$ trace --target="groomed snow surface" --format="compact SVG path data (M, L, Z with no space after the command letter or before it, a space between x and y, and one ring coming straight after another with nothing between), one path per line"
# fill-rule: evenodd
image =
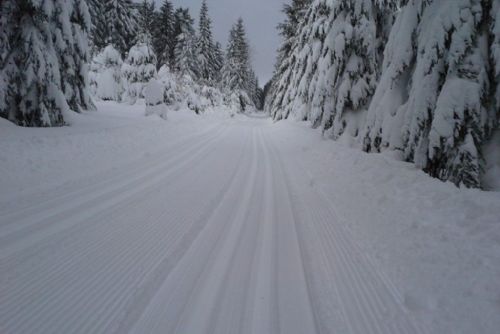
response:
M387 154L365 154L342 143L324 139L305 124L289 121L275 123L263 117L215 113L198 116L188 111L170 112L166 121L155 116L144 117L145 107L99 103L99 111L71 116L72 127L45 129L22 129L0 119L0 334L29 333L176 333L180 334L223 333L287 334L340 333L498 333L500 326L500 193L461 189L436 180Z

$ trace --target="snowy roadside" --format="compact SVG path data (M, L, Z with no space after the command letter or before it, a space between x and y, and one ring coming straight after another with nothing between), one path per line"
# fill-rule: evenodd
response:
M296 157L295 167L310 179L309 184L324 194L343 222L344 226L361 248L390 278L402 293L402 299L407 309L437 333L493 333L500 328L500 231L500 193L457 188L451 183L445 183L429 177L411 164L399 161L390 154L366 154L344 143L323 139L320 133L311 130L307 123L285 121L274 124L272 130L280 142L280 148L285 156Z
M144 117L145 107L141 102L132 106L110 102L98 102L98 111L81 114L74 113L66 117L71 125L65 127L28 129L15 126L6 120L0 118L0 183L2 187L0 194L0 201L10 200L21 195L40 192L45 189L58 186L120 167L121 165L139 161L143 157L152 155L165 146L166 142L174 144L178 140L188 137L192 134L208 130L217 125L209 120L228 117L223 114L213 114L204 116L202 120L190 110L169 111L170 121L165 121L156 116Z
M262 129L283 160L287 173L302 180L295 185L308 185L303 194L318 192L341 220L331 225L345 229L346 240L354 240L365 256L393 283L401 294L401 304L433 333L495 333L500 326L500 203L500 193L456 188L452 183L445 183L431 178L410 164L399 161L389 154L366 154L343 143L324 139L305 123L286 121L276 123L260 119L261 115L231 117L223 112L197 116L191 111L170 111L167 122L155 116L145 118L143 105L129 106L100 102L99 111L74 116L71 127L44 129L22 129L0 119L0 210L14 204L21 209L36 204L36 198L44 198L44 192L60 187L69 191L78 190L94 177L99 181L121 169L130 172L118 175L130 175L144 167L144 160L151 164L162 161L164 154L183 151L171 149L179 142L199 137L190 144L202 150L203 134L217 132L221 124ZM299 202L313 206L298 190L296 195ZM221 158L216 165L226 164ZM25 203L17 203L16 198L21 198Z

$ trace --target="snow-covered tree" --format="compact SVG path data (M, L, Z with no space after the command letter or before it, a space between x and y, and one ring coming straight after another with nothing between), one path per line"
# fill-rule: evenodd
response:
M212 32L211 20L208 14L208 8L206 0L203 0L200 13L199 22L199 33L196 45L196 53L199 71L199 78L205 82L210 84L214 83L217 77L217 71L219 67L215 46L213 41Z
M339 137L349 125L352 136L358 132L357 115L367 108L377 84L380 66L382 49L388 34L388 28L393 22L393 13L396 9L396 0L338 0L334 1L316 0L309 5L303 2L296 2L295 7L286 7L288 18L282 28L282 34L286 39L280 50L278 73L274 111L279 114L276 118L288 117L291 112L295 118L310 120L315 127L320 126L334 138ZM299 21L298 14L307 9L305 20L299 23L298 37L293 37L296 33L291 25Z
M198 79L199 69L196 54L196 38L193 26L193 20L190 15L188 10L180 8L176 12L176 25L177 29L175 49L175 69L179 74L181 76L189 76L193 79Z
M274 81L274 77L266 83L262 89L261 102L261 104L263 108L263 110L269 113L269 107L271 104L272 92Z
M106 47L108 42L108 27L106 19L105 10L105 2L101 0L87 0L88 5L92 24L90 34L90 42L92 53L95 54Z
M139 16L137 21L139 30L138 36L138 40L149 45L153 45L153 37L156 23L154 18L156 18L154 1L147 0L143 0L140 4L138 10Z
M56 10L56 20L54 30L54 44L57 49L61 74L61 86L70 108L75 111L86 110L94 108L88 89L88 64L90 59L89 50L88 36L91 26L91 21L87 5L84 0L68 0Z
M484 52L490 30L487 23L495 20L490 19L488 1L473 0L440 1L412 0L403 6L391 33L390 39L387 45L383 76L368 113L365 128L362 135L365 151L379 151L385 148L400 149L407 161L411 161L433 176L469 187L479 187L482 166L481 147L497 126L497 108L491 92L494 82L489 81L490 65L489 54ZM492 59L496 58L493 46L492 49ZM494 23L490 31L495 32Z
M90 107L91 103L86 91L88 89L86 79L87 44L86 35L89 25L87 4L82 0L47 0L43 2L31 0L5 0L1 2L2 39L7 41L8 52L1 51L0 76L6 89L2 88L0 108L1 115L22 126L64 126L64 115L71 107L76 111Z
M13 77L18 69L12 58L8 56L11 54L10 39L13 35L14 22L15 18L13 16L15 5L14 1L5 1L0 3L0 13L5 13L10 15L0 15L0 117L9 118L10 109L9 105L13 103L12 100L14 94L13 87Z
M220 83L222 76L222 69L224 64L224 60L225 58L223 49L220 43L216 42L214 47L215 63L214 61L215 71L215 81Z
M246 85L246 90L250 98L257 109L261 109L260 102L261 99L260 94L260 89L258 79L255 73L251 68L249 71L247 80Z
M94 58L90 66L90 77L91 91L92 95L101 100L109 100L121 102L125 87L125 83L122 72L122 68L123 62L119 51L114 48L113 45L108 45L98 54Z
M104 0L104 13L107 24L106 33L106 44L113 44L116 49L121 53L122 57L125 56L135 41L137 29L137 23L131 0Z
M449 1L427 0L325 0L296 1L284 8L288 19L279 28L285 42L281 46L266 108L276 120L292 115L296 118L310 120L314 126L320 126L335 139L347 131L352 136L358 136L366 151L379 151L386 148L402 150L405 159L412 162L433 176L467 186L479 187L482 167L481 147L498 127L499 66L500 54L499 1L485 0L461 0ZM393 14L398 16L393 27Z
M500 117L500 1L488 0L492 2L490 8L490 29L491 39L490 52L491 56L490 56L492 64L494 76L493 82L496 87L495 94L495 98L497 113L496 117L498 122L498 120Z
M228 104L240 106L240 112L245 110L247 106L254 106L252 95L254 95L255 83L256 78L251 68L249 52L249 46L243 21L240 17L235 25L231 29L227 46L225 63L222 69L222 81L224 89L227 91L227 98Z
M127 82L124 100L128 101L130 103L135 103L137 99L144 98L144 88L150 80L154 78L157 74L156 67L156 57L152 49L148 44L139 42L131 48L125 61L122 67L123 75Z
M292 53L299 47L299 37L307 10L312 0L292 0L291 4L284 5L283 12L286 16L285 22L278 24L278 29L283 41L278 50L278 54L275 66L274 74L268 89L265 108L271 115L275 119L279 119L288 117L288 113L282 113L283 98L289 86L293 65L298 60L297 57L292 57Z
M174 19L173 5L169 0L165 0L160 8L160 12L155 15L155 25L153 33L153 46L158 59L158 67L165 65L173 66L175 56L174 51L175 44L174 25Z

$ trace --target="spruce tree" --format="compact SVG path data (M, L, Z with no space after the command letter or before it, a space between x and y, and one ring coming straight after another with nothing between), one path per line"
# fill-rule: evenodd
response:
M437 1L415 0L408 2L402 7L392 31L386 48L383 74L367 116L365 128L362 134L363 146L366 151L380 151L387 148L401 150L404 158L435 177L469 187L479 187L481 183L482 158L481 148L498 124L494 95L496 82L489 77L491 59L483 42L487 40L492 31L489 25L494 21L487 1L477 0Z
M208 8L206 0L203 0L200 13L199 22L199 33L196 45L196 49L199 72L199 78L206 83L211 84L215 82L219 65L212 35L212 31L211 20L208 15Z
M1 97L0 110L1 115L22 126L64 126L64 115L70 107L77 111L92 106L87 94L86 69L87 54L86 33L89 26L89 16L87 7L83 0L66 1L62 0L48 0L42 3L32 0L4 0L2 4L2 39L7 41L8 53L0 52L1 58L0 76L7 87Z
M237 102L240 106L240 111L244 111L248 105L254 105L255 82L256 78L251 68L249 54L249 47L243 21L240 17L235 25L231 29L227 46L226 57L222 72L222 80L223 86L226 91L226 97L227 103L233 105Z
M113 44L116 49L120 51L123 58L131 47L135 43L137 28L137 22L134 15L133 6L131 0L104 0L104 11L107 24L106 35L106 44Z
M193 27L194 22L189 13L188 9L179 9L176 13L176 27L177 31L175 48L174 52L175 56L175 69L177 73L182 76L189 75L192 79L197 80L199 71L196 55L196 50L195 46L196 40L195 31Z
M16 4L12 1L4 1L0 3L0 31L0 85L3 89L0 89L0 117L5 118L9 118L9 114L11 110L9 106L13 103L12 100L14 93L12 85L14 81L13 79L14 75L18 70L12 58L10 57L11 51L10 40L14 35L13 31L15 18L13 16L14 11Z
M491 112L490 119L495 118L497 125L500 118L500 1L494 1L489 0L490 12L490 59L492 66L493 80L492 78L493 87L494 94L495 94L493 111Z
M173 10L173 5L169 0L165 0L160 8L160 12L155 15L155 24L153 36L153 46L158 59L158 68L164 65L168 65L173 68L175 55L174 54L175 43L174 24L175 20Z
M249 69L247 80L246 88L245 88L250 98L257 109L260 109L260 105L259 86L258 79L255 73L252 69Z
M127 83L124 100L125 100L132 104L136 102L139 99L144 98L144 90L149 81L155 77L157 73L156 68L156 57L151 46L146 43L140 41L131 48L126 59L122 66L122 72Z
M236 35L235 26L233 26L230 31L227 45L225 63L224 61L222 80L224 88L230 91L239 90L243 90L243 80L239 80L238 64L236 40Z
M352 136L357 134L358 130L356 122L350 122L351 114L363 112L368 106L376 86L380 72L382 53L380 46L385 44L388 28L392 23L396 4L395 0L382 1L366 0L339 0L335 1L315 0L309 5L303 2L295 2L296 7L285 7L288 19L281 27L285 42L281 48L276 82L273 110L280 114L276 118L287 117L292 113L295 118L310 120L314 127L320 127L334 138L339 137L349 125ZM297 13L307 10L304 20L297 25ZM294 30L293 23L300 28Z
M89 70L88 65L90 59L88 38L88 34L91 28L91 21L87 5L84 0L71 0L57 9L54 40L57 50L61 73L61 86L70 108L75 111L93 109L94 106L88 91L88 74Z
M226 58L223 73L224 86L228 88L229 90L234 91L238 90L245 91L249 88L248 80L250 75L249 60L249 49L244 26L242 18L240 18L232 28L230 32L226 53Z
M90 40L91 50L94 55L107 46L108 40L108 25L106 17L105 6L105 1L99 0L88 0L88 5L92 24L90 32Z
M153 38L155 27L155 10L154 1L148 0L143 0L139 7L139 16L137 20L139 31L137 38L139 42L140 41L149 45L153 45Z
M220 83L222 76L222 70L224 63L224 52L220 43L216 41L214 48L214 52L215 60L214 58L215 78L214 77L216 83L217 81L220 85Z
M324 108L322 117L323 129L328 131L333 138L337 138L344 133L346 127L350 126L350 135L357 136L359 130L357 122L350 122L350 117L354 114L364 112L368 107L378 82L383 59L383 47L386 43L389 29L392 25L394 20L394 14L397 8L395 0L378 1L368 0L339 0L336 7L331 8L332 12L330 17L333 21L327 38L334 38L334 43L332 51L333 60L330 67L312 80L320 85L325 80L329 80L323 76L333 75L332 86L332 92L329 96L331 108ZM317 103L312 99L313 108L318 107L322 102Z
M267 99L265 108L271 115L275 119L288 118L288 111L283 111L283 105L285 104L284 97L289 85L295 62L298 61L298 57L292 57L292 53L299 47L299 43L298 38L302 28L305 15L312 0L293 0L291 4L284 5L283 12L286 17L285 21L277 26L283 40L278 50L278 54L275 66L275 70L270 85L268 86Z

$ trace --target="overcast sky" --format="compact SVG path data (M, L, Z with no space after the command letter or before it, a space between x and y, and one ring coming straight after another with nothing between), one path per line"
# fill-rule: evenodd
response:
M213 27L216 40L220 42L225 46L227 41L230 29L232 25L240 16L244 19L252 52L252 60L254 68L259 78L261 86L263 85L271 78L275 59L276 50L280 42L280 39L275 28L278 23L281 22L283 17L281 11L283 4L287 2L286 0L207 0L210 16L213 22ZM171 0L176 7L189 7L194 18L198 19L201 0ZM164 0L155 0L158 8Z

